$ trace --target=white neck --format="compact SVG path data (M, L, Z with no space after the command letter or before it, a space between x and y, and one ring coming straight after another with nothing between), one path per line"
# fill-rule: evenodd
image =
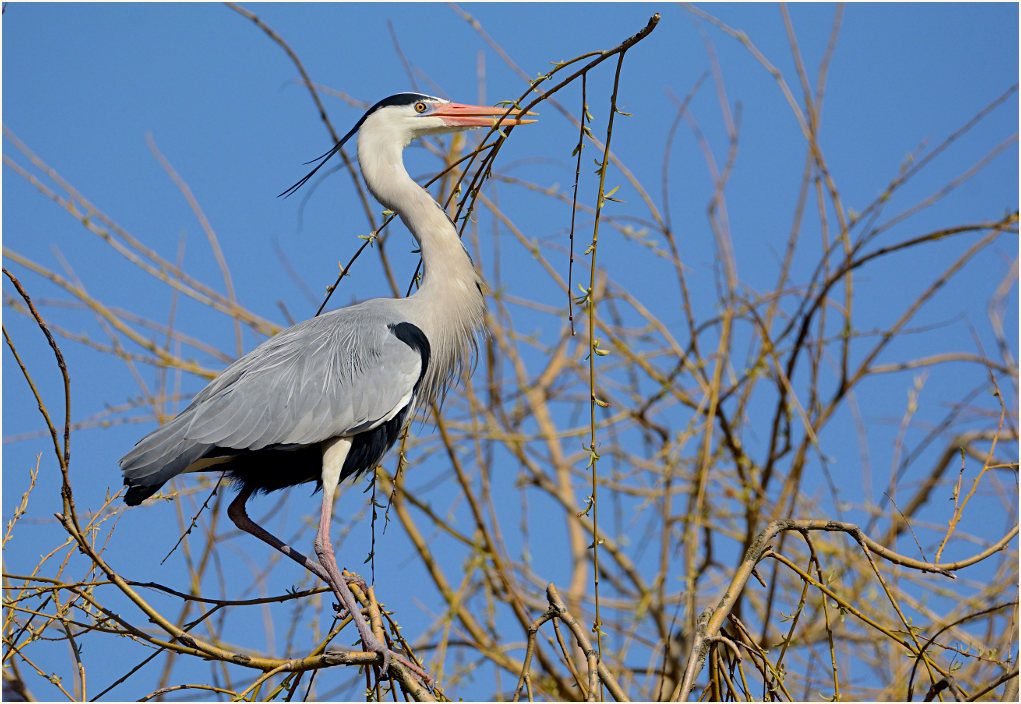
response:
M386 208L397 213L419 243L423 261L423 279L419 290L404 301L409 321L420 327L430 342L431 359L422 388L427 399L436 400L450 380L466 372L470 368L472 354L476 346L476 335L483 327L484 301L477 272L452 223L437 202L406 173L402 158L403 146L391 138L374 140L363 131L358 138L358 157L363 175L370 191Z

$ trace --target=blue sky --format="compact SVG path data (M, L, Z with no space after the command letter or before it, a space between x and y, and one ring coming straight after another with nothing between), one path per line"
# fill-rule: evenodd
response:
M329 149L330 139L289 57L251 22L220 4L10 4L3 16L3 123L8 130L119 225L172 261L184 236L184 269L222 290L221 277L196 218L149 148L151 141L185 180L216 232L240 299L250 308L279 323L310 316L366 227L349 178L325 179L307 201L274 197L304 173L303 162ZM740 103L742 134L738 161L727 192L738 274L750 291L769 291L786 243L805 152L796 122L777 85L743 45L679 6L637 3L495 4L462 5L530 78L549 70L550 62L614 46L661 12L659 28L626 55L620 102L631 117L618 121L612 145L662 208L663 146L675 106L710 68L706 39L717 56L730 105ZM846 206L860 210L875 199L919 147L937 145L1018 81L1017 4L847 5L827 84L820 141ZM296 50L313 81L366 103L412 87L463 102L491 102L520 96L527 84L451 7L433 3L383 4L259 4L249 6ZM167 289L111 257L109 250L6 165L3 172L3 246L62 272L66 260L94 297L164 321L170 304ZM671 151L669 209L693 277L696 306L714 306L716 253L704 212L712 188L698 144L683 122ZM1017 240L1005 235L966 279L923 310L914 326L938 326L903 343L974 352L969 325L991 353L984 306L1017 254ZM42 474L32 508L41 519L60 508L48 438L13 439L41 428L21 375L6 349L3 358L3 509L6 520L27 484L27 470L42 452ZM1017 139L977 176L891 234L892 239L996 216L1018 208ZM547 105L538 124L515 131L501 152L499 166L514 176L566 190L572 181L576 129ZM898 212L952 181L1018 129L1016 93L901 191ZM72 449L81 505L94 505L121 482L115 461L153 424L130 422L76 432ZM860 311L862 328L887 326L901 308L886 305L882 293L918 292L961 251L952 243L916 251L870 268L861 281L880 290ZM138 397L138 385L125 368L81 344L63 341L74 384L73 418L81 421ZM767 4L707 5L705 10L746 33L801 96L780 10ZM503 201L530 235L552 248L565 246L569 214L508 190ZM802 55L813 79L828 42L834 10L832 5L796 4L789 7ZM121 548L126 561L144 553L148 540L162 556L176 538L169 514L127 512L120 523L133 538ZM4 306L4 324L36 371L42 392L56 403L58 391L46 348L32 325ZM709 78L692 100L691 113L721 162L727 149L716 88ZM658 282L631 259L626 246L609 238L598 256L616 278L655 298ZM55 526L30 524L4 555L6 569L19 573L57 539ZM180 326L225 350L233 350L233 327L224 319L182 302ZM871 384L866 416L897 426L912 380ZM508 246L502 284L562 306L562 294L542 282L530 289L527 255ZM342 286L332 305L389 293L378 270L367 264ZM590 106L602 135L613 72L609 61L589 78ZM964 394L982 380L934 370L928 382L941 400ZM102 340L102 331L88 314L43 306L62 327ZM334 126L343 134L362 112L335 96L322 96ZM44 305L60 292L5 257L5 263ZM401 282L409 279L415 261L399 229L390 244ZM415 147L408 152L409 173L425 177L434 162ZM856 440L850 435L835 466L857 471ZM1017 285L1004 318L1017 356ZM173 572L156 561L135 577L173 582ZM552 319L522 313L518 329L541 331ZM396 590L387 599L399 609L411 610L415 595ZM415 73L413 86L392 41L388 21ZM618 195L641 218L640 198L625 186ZM573 113L581 99L575 86L557 97ZM884 486L890 457L878 452L876 486ZM167 520L167 533L143 538L155 515ZM665 305L663 320L683 331L682 316ZM28 160L6 139L3 153L24 166ZM303 494L292 510L297 515L317 505ZM183 390L195 393L203 382L185 376ZM298 274L298 281L280 265L280 252ZM259 339L247 332L242 347L250 350ZM816 261L811 251L798 254L806 266ZM201 362L214 368L224 364L208 355Z

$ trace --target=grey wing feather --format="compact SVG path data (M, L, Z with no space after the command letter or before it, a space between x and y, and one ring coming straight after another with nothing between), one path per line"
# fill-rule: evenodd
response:
M394 335L388 326L402 321L389 299L377 299L326 314L284 330L232 364L195 397L191 404L178 416L143 439L119 462L127 484L158 487L216 447L250 451L283 444L310 444L375 428L409 404L416 384L422 373L422 355Z

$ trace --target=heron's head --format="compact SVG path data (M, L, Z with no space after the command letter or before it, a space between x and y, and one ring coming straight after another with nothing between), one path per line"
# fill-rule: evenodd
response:
M457 103L418 93L408 92L394 95L379 102L367 111L360 124L360 138L395 142L402 147L419 137L460 131L482 127L509 126L532 123L536 120L524 118L525 113L505 106L482 106Z
M370 144L368 151L382 154L392 149L401 150L416 138L485 127L523 125L536 121L525 117L535 114L504 106L482 106L457 103L415 92L406 92L393 95L378 102L370 108L347 134L329 151L315 161L319 162L311 172L281 195L289 195L299 188L356 133L359 133L359 150Z

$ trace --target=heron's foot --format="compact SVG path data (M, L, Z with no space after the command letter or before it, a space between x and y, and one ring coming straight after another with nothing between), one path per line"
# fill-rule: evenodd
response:
M393 654L386 645L378 639L362 613L361 606L357 601L347 585L347 580L342 578L339 582L331 586L339 602L332 605L338 614L346 611L351 617L354 622L366 650L383 656L382 672L385 674L388 670Z
M433 678L420 666L404 654L397 651L386 649L382 651L377 650L366 644L367 650L382 654L384 661L380 673L381 679L389 679L389 670L391 662L395 661L410 672L411 676L418 680L423 685L429 687L433 684Z
M388 672L391 661L394 654L383 641L378 638L364 618L354 619L360 637L367 651L376 653L382 656L383 660L381 672L384 676Z
M342 573L337 564L334 553L327 536L323 537L322 531L316 538L315 549L320 562L325 571L329 583L339 602L336 606L338 613L342 609L348 613L354 622L360 637L367 651L377 653L383 657L382 671L384 675L388 672L392 658L395 654L376 636L361 610L361 606L350 588L349 583L365 585L365 581L352 573ZM371 591L366 587L361 590L363 595L368 595L371 599Z
M391 651L393 658L397 660L400 664L408 669L414 675L426 685L432 685L433 681L432 677L419 665L402 653L395 651Z
M433 686L434 680L428 672L402 652L392 650L388 650L387 653L382 653L385 660L388 653L389 655L390 664L397 662L410 673L413 679L417 680L421 684L428 687ZM362 651L358 651L350 648L339 646L333 646L327 649L327 654L334 653L342 654L350 656L354 652L379 652L374 650ZM385 671L381 671L380 680L390 679L389 668Z
M368 593L368 586L366 581L359 575L344 570L342 573L343 578L349 586L356 586L364 593Z

